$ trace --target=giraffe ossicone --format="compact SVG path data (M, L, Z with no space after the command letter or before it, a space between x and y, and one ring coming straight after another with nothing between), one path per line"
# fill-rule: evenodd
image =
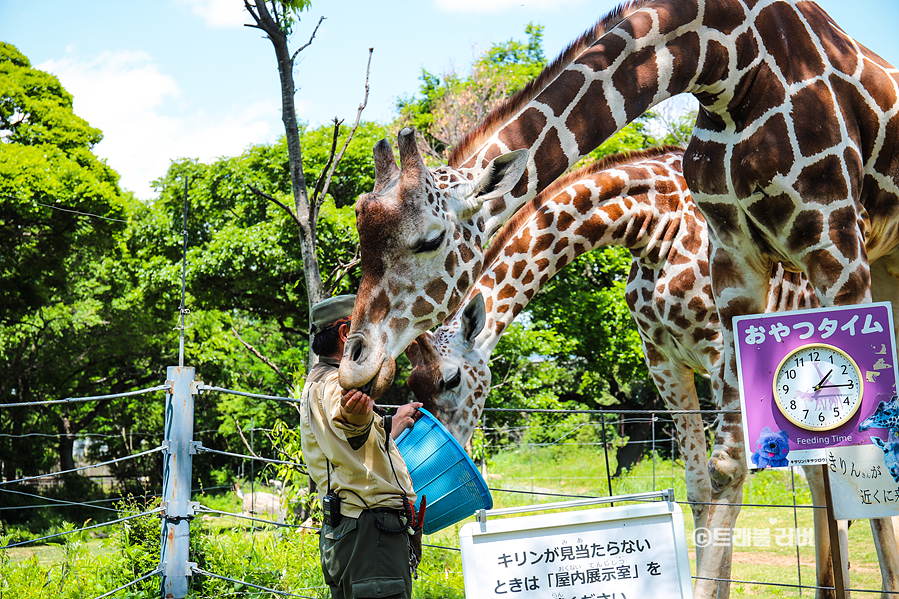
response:
M340 383L345 388L363 388L378 398L393 380L394 361L421 332L433 326L435 316L443 318L456 308L482 268L483 254L493 202L507 193L518 183L525 170L528 154L526 150L499 153L483 168L465 175L446 167L430 171L419 153L413 129L405 128L398 135L400 164L398 168L390 144L384 140L375 145L376 184L373 191L360 197L356 204L362 274L340 372ZM427 211L418 210L421 205L429 206Z

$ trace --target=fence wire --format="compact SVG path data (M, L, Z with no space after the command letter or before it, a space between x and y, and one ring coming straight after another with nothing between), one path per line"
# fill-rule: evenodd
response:
M94 401L138 395L163 390L170 389L171 385L165 384L149 388L121 393L84 397L72 397L59 400L55 400L31 402L7 403L0 404L0 408L26 407L65 404Z
M269 463L295 466L306 474L305 465L301 463L289 461L279 460L257 456L247 455L211 449L201 445L197 445L195 449L199 452L218 454L238 458L253 460Z
M63 471L54 472L7 481L0 481L0 485L4 485L23 482L65 474L72 473L117 463L152 454L164 450L164 445L156 448L135 454L118 458L104 462L89 465Z
M240 519L270 524L274 526L282 528L301 529L305 529L315 531L319 531L320 527L300 525L290 524L251 516L244 514L234 513L210 508L201 504L198 508L200 513L207 514L216 514Z
M293 403L299 403L301 399L279 396L265 395L228 389L220 387L208 385L201 385L197 388L201 391L215 391L230 394L253 398L281 401Z
M298 597L302 599L316 599L318 598L278 590L258 585L237 579L211 573L195 565L190 568L193 573L218 579L235 583L268 592L283 596L292 597ZM323 589L328 587L318 587Z
M0 546L0 549L7 549L29 544L36 542L73 534L97 528L108 526L141 517L164 511L164 507L161 506L157 508L137 514L97 524L50 535L3 546Z
M96 599L105 599L106 597L110 597L123 590L152 577L158 575L163 571L161 566L148 573L134 580L95 598Z

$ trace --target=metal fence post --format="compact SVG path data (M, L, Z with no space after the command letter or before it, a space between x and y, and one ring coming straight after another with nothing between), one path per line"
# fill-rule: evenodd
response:
M179 367L167 368L167 381L171 386L168 394L165 415L165 426L163 482L163 517L162 524L161 563L162 597L169 599L185 599L188 589L188 578L191 574L193 565L188 561L190 521L197 511L190 501L192 454L196 452L192 438L194 422L194 395L201 383L194 381L195 371L193 367Z

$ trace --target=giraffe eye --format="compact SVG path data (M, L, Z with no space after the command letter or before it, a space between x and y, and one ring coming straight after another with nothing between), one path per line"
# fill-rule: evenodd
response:
M449 378L445 380L445 389L452 389L460 385L461 379L461 369L456 369L453 375Z
M438 249L444 240L446 234L446 230L442 230L437 236L432 239L427 239L419 243L419 244L415 249L415 253L423 253L432 252Z

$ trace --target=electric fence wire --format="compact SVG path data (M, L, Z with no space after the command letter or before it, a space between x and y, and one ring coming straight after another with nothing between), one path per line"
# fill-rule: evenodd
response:
M317 598L278 590L254 584L244 581L228 577L215 574L202 569L195 565L191 565L191 570L193 573L243 585L260 590L288 597L298 597L302 599L315 599ZM309 589L319 588L323 589L328 587L309 587Z
M57 507L61 504L111 511L120 511L114 508L108 508L96 505L102 503L112 503L129 499L153 499L163 496L159 493L147 493L140 495L121 496L81 502L73 502L49 497L42 495L0 488L0 493L9 493L42 499L46 501L56 502L56 504L35 504L19 506L6 506L0 507L0 513L11 510L26 509L51 508ZM191 493L230 488L231 485L217 485L215 486L193 489Z
M5 485L61 475L117 463L149 455L165 449L164 445L159 447L120 458L118 458L104 462L89 465L63 471L54 472L33 476L12 480L0 481L0 485Z
M38 538L0 546L0 549L7 549L59 537L82 532L93 529L108 526L141 517L164 511L164 507L161 506L155 509L113 520L63 532Z
M826 506L814 505L773 504L737 503L728 503L726 504L710 502L686 501L675 501L676 504L687 506L697 505L718 506L726 505L731 506L752 507L775 508L786 508L791 509L795 508L808 509L826 509ZM512 489L488 488L492 492L498 492L514 494L556 497L581 498L588 499L603 499L604 496L555 493L535 491L527 491ZM648 500L635 499L634 502L656 501L654 500ZM545 477L554 480L559 480L553 477Z
M170 383L149 388L121 393L84 397L66 398L59 400L38 401L34 402L4 403L0 404L0 408L5 408L37 406L76 403L131 396L171 389Z
M162 567L161 565L152 571L134 580L95 598L96 599L103 599L112 596L118 592L154 576L159 575L162 571Z
M740 414L741 410L706 409L690 410L677 410L647 409L643 410L625 409L609 409L601 410L579 409L547 409L525 408L484 408L483 412L541 413L554 414L648 414L673 414L677 415L684 414Z
M69 437L69 433L58 433L54 434L44 433L34 433L16 434L0 433L0 437L8 438L21 439L32 437L59 438ZM81 433L77 433L76 439L89 438L115 438L120 439L124 436L121 434L82 433ZM135 436L152 437L163 437L164 435L160 433L141 433L125 433L129 437ZM211 432L209 431L201 431L204 432ZM27 405L34 405L30 403Z
M197 388L201 391L214 391L236 395L253 398L290 402L291 403L299 403L300 399L279 396L265 395L239 391L208 385L201 385Z
M198 512L204 514L214 514L269 524L281 528L304 529L315 531L319 531L320 527L290 524L246 515L209 508L200 504L198 507Z
M741 580L733 579L726 579L709 577L691 576L696 580L708 580L716 582L725 582L743 584L759 585L779 587L816 590L828 590L833 591L836 587L828 586L802 585L798 584L780 583ZM894 595L899 596L899 591L886 591L866 589L845 588L846 591L854 592L875 593L881 593L884 595Z
M306 474L305 465L297 462L287 461L240 454L218 450L215 450L198 444L195 448L198 452L209 453L264 462L269 463L289 465L296 467Z
M94 509L117 512L116 508L111 508L95 505L89 505L89 502L75 502L63 500L25 492L8 489L0 489L0 492L10 493L20 495L42 499L46 501L55 502L50 504L0 507L0 513L11 510L25 509L48 508L57 507L61 504L72 506L86 507Z

